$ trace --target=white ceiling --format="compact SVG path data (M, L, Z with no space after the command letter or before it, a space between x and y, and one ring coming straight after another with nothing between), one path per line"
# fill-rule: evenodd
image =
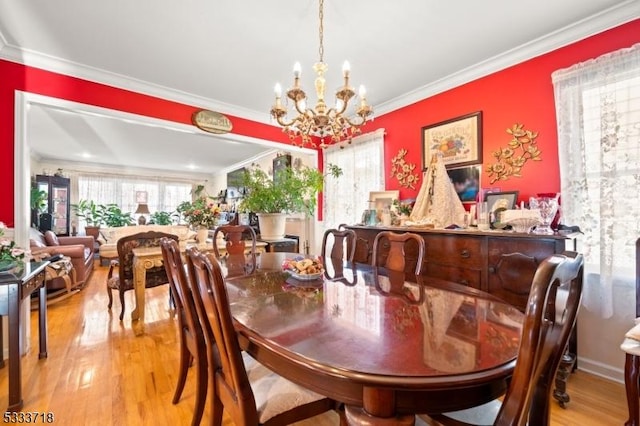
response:
M266 123L276 81L289 87L293 62L301 61L303 85L311 92L312 65L318 58L318 4L316 0L206 0L114 0L101 2L81 0L8 0L0 2L0 58L23 63ZM329 64L327 88L339 87L341 63L347 58L351 64L353 86L367 85L368 99L378 115L628 21L640 17L640 0L492 0L478 1L404 0L326 0L324 28L325 61ZM197 166L196 171L214 173L273 148L218 137L193 129L131 117L111 119L108 112L87 114L41 105L28 110L28 132L31 148L42 158L53 158L61 152L91 152L99 163L163 169Z

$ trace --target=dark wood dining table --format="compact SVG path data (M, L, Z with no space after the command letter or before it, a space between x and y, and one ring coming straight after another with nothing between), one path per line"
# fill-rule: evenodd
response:
M349 423L358 424L414 424L416 413L438 413L466 408L486 402L504 394L514 369L524 316L518 309L484 292L452 283L414 276L411 282L404 274L367 265L324 259L325 271L318 279L297 280L281 269L282 262L298 255L293 253L265 253L258 256L256 272L246 275L228 275L225 280L242 348L259 361L284 377L345 404Z

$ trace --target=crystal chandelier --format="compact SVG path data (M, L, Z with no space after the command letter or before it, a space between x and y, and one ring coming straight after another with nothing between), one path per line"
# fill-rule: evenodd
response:
M279 83L275 85L275 104L271 109L270 113L289 135L290 140L294 145L318 147L311 137L318 137L321 141L319 146L323 148L346 139L350 142L350 137L360 132L360 128L373 113L372 107L367 104L365 87L361 85L359 89L360 102L356 108L355 116L349 118L346 114L349 101L355 96L355 91L349 84L350 70L349 63L345 61L343 68L344 85L335 93L336 102L334 107L329 108L325 102L325 80L324 75L328 68L327 64L323 60L324 51L323 40L323 8L324 0L319 0L319 61L312 66L316 73L315 86L317 102L314 108L307 108L306 103L307 97L300 84L301 67L299 63L294 64L294 78L293 87L286 92L286 96L293 102L297 116L288 121L287 116L287 107L282 102L282 89Z

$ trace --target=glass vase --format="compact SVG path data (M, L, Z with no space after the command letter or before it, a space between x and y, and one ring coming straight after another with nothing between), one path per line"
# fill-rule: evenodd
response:
M537 210L540 212L541 224L537 226L533 232L534 234L551 235L555 233L550 226L558 210L558 201L557 197L531 197L529 205L530 209Z

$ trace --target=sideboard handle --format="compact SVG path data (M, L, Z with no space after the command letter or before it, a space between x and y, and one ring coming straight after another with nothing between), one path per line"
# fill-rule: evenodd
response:
M494 266L490 266L488 269L489 273L494 273L496 272L496 268Z
M465 250L467 249L463 250L462 250L460 254L462 258L469 258L470 256L470 254L469 250Z
M458 283L461 284L465 286L469 286L469 282L466 280L462 280Z

